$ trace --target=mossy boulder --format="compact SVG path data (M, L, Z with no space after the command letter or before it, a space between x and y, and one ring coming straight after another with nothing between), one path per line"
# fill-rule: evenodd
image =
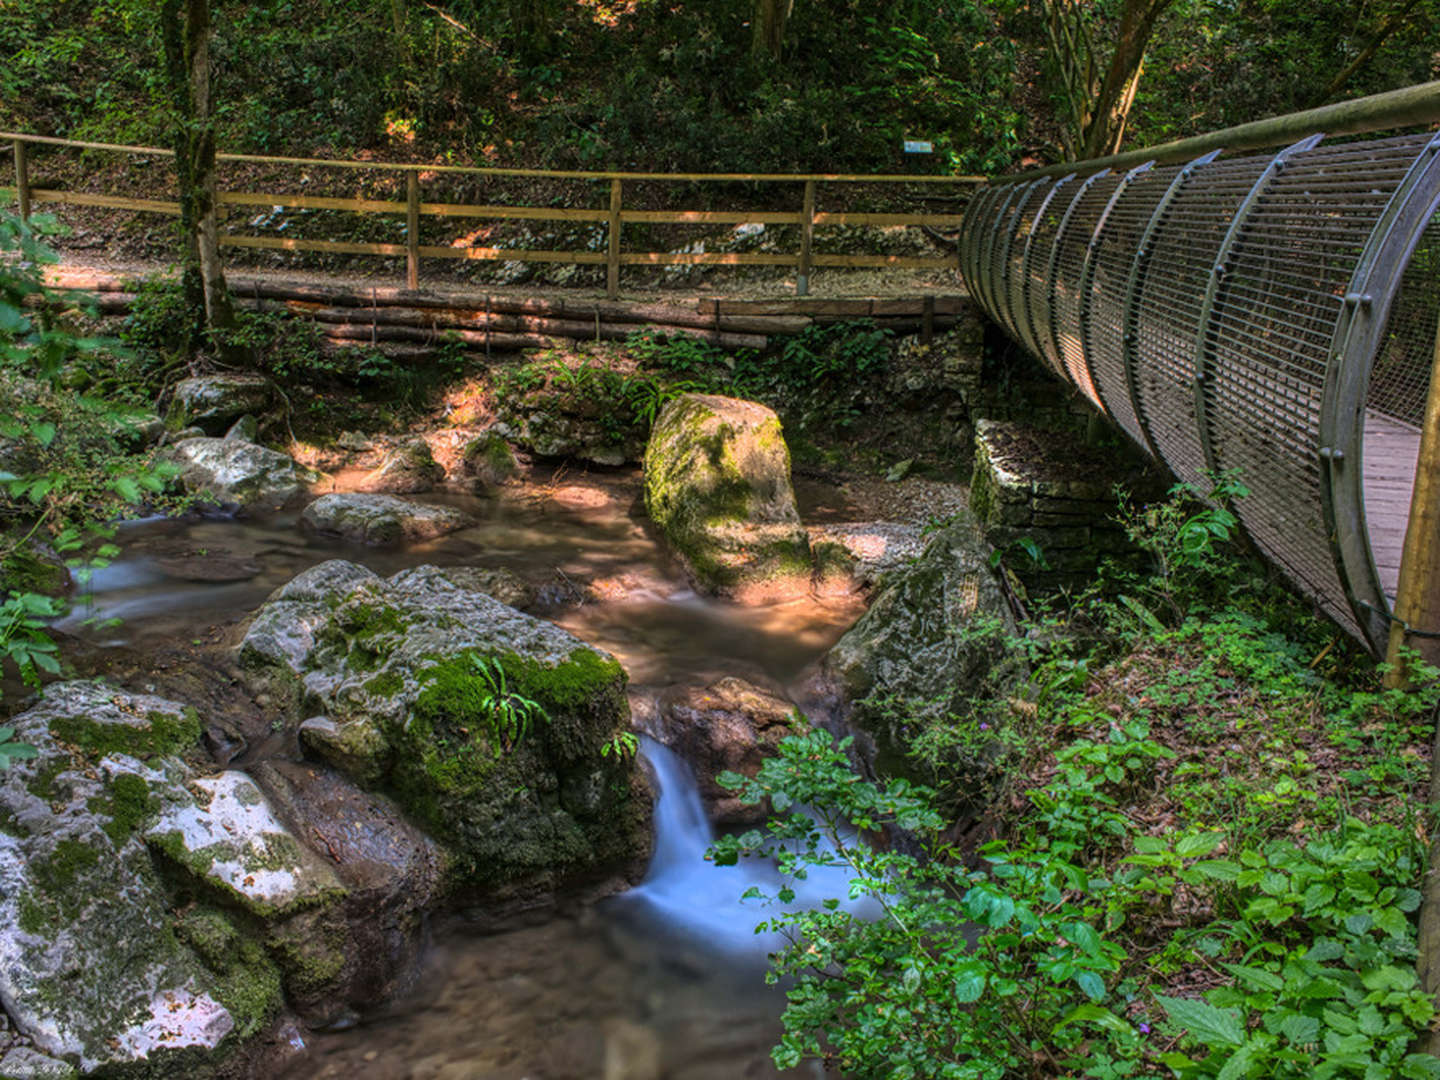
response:
M184 439L158 452L157 459L175 464L179 470L178 480L184 490L223 505L258 511L275 510L295 501L316 475L299 465L289 456L252 443L233 439L199 437Z
M434 458L428 444L421 437L406 441L386 454L377 468L363 478L359 486L362 491L375 493L410 494L427 492L445 478L445 470Z
M307 506L301 516L301 525L318 532L335 535L355 543L376 546L428 540L475 525L475 518L452 507L428 505L387 494L331 493L322 496Z
M193 752L200 728L195 713L175 703L90 682L52 684L39 703L15 718L16 738L37 748L35 758L16 762L0 776L0 1003L38 1049L87 1073L99 1071L142 1078L204 1076L222 1053L259 1030L280 1004L280 984L274 965L260 952L222 972L176 933L174 913L179 901L152 855L145 833L162 816L196 806L184 755Z
M997 575L990 563L990 550L974 517L966 511L933 536L913 563L890 571L871 606L822 661L825 675L852 708L852 720L874 736L883 766L894 772L906 773L906 746L920 723L942 718L976 696L1001 697L1025 676L1025 666L1006 645L1017 629Z
M511 446L499 432L490 429L473 439L464 446L461 456L465 470L474 477L478 488L490 488L505 485L517 479L521 471L521 467Z
M624 671L616 661L550 623L530 617L471 587L462 572L419 566L383 580L351 564L332 562L306 571L275 595L257 615L241 646L241 663L270 680L291 679L298 687L303 745L365 786L389 793L449 854L452 879L497 895L553 890L636 868L649 849L649 797L634 761L606 749L628 723Z
M656 420L645 455L645 501L649 515L702 590L721 595L735 595L757 587L808 588L812 565L808 536L801 523L791 485L789 453L775 412L757 403L710 395L688 394L668 402Z
M181 380L175 387L169 417L169 425L173 431L188 426L198 426L208 435L219 436L242 416L263 414L274 401L275 391L269 380L259 376L245 375L206 375Z

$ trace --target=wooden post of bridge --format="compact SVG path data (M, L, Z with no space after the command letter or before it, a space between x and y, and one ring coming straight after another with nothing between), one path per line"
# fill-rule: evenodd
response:
M24 141L17 139L13 144L14 164L19 218L24 222L29 219L31 208L31 190L29 176L27 149Z
M417 169L410 169L406 171L407 183L407 224L406 241L407 273L407 288L413 291L418 289L419 249L419 178Z
M809 279L813 256L812 252L815 208L815 180L807 180L804 185L803 206L801 217L801 248L797 278L797 296L807 296L809 291Z
M620 178L612 178L611 183L608 225L607 274L607 297L612 300L618 298L619 292L621 213L623 186Z
M1390 667L1384 679L1387 688L1408 686L1410 676L1401 660L1401 647L1414 648L1428 664L1440 666L1440 638L1413 635L1411 629L1431 633L1440 632L1440 320L1437 324L1429 388L1402 557L1394 614L1397 621L1391 624L1386 660Z

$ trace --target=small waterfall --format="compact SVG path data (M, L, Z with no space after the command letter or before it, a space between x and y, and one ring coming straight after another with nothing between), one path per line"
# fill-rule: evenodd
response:
M797 896L791 906L741 897L752 885L772 897L786 881L770 860L745 859L736 867L717 867L704 856L714 838L692 772L683 759L648 736L641 736L642 752L653 768L659 792L654 812L655 842L651 864L642 884L615 899L617 903L646 907L657 928L714 951L760 955L774 950L784 942L774 933L755 934L756 925L793 908L818 907L825 898L836 898L857 914L868 909L847 902L849 873L839 868L811 868L805 881L789 881Z

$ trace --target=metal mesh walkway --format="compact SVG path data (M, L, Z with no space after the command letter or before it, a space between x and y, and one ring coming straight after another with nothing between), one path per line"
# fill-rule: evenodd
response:
M1212 154L1185 165L1143 165L1125 172L1094 169L988 186L970 204L960 249L961 268L971 294L989 315L1179 477L1204 492L1213 474L1235 469L1252 493L1233 507L1250 539L1351 634L1383 654L1397 583L1440 310L1440 136L1429 134L1329 144L1316 135L1271 155L1223 157Z

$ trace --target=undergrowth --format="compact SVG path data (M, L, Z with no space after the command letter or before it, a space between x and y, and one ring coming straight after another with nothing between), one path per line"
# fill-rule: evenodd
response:
M851 1077L923 1078L1091 1077L1268 1078L1440 1076L1440 1060L1411 1051L1436 1014L1416 975L1416 913L1430 821L1422 809L1439 672L1422 668L1417 691L1388 691L1335 627L1320 622L1232 547L1233 502L1246 496L1236 477L1226 476L1204 502L1181 488L1164 505L1122 508L1122 521L1153 559L1149 575L1112 571L1083 596L1062 597L1008 645L1031 664L1031 679L1005 696L986 686L936 720L913 725L911 753L943 785L984 787L989 808L965 829L937 810L936 792L903 779L873 784L854 775L847 746L821 731L787 740L754 780L726 777L747 802L768 798L777 814L766 829L719 842L717 862L765 854L798 878L811 866L841 864L853 871L849 897L798 911L782 886L771 925L790 940L774 959L772 978L791 979L778 1064L818 1057ZM867 897L879 914L851 910L854 899ZM865 844L856 834L905 842Z

